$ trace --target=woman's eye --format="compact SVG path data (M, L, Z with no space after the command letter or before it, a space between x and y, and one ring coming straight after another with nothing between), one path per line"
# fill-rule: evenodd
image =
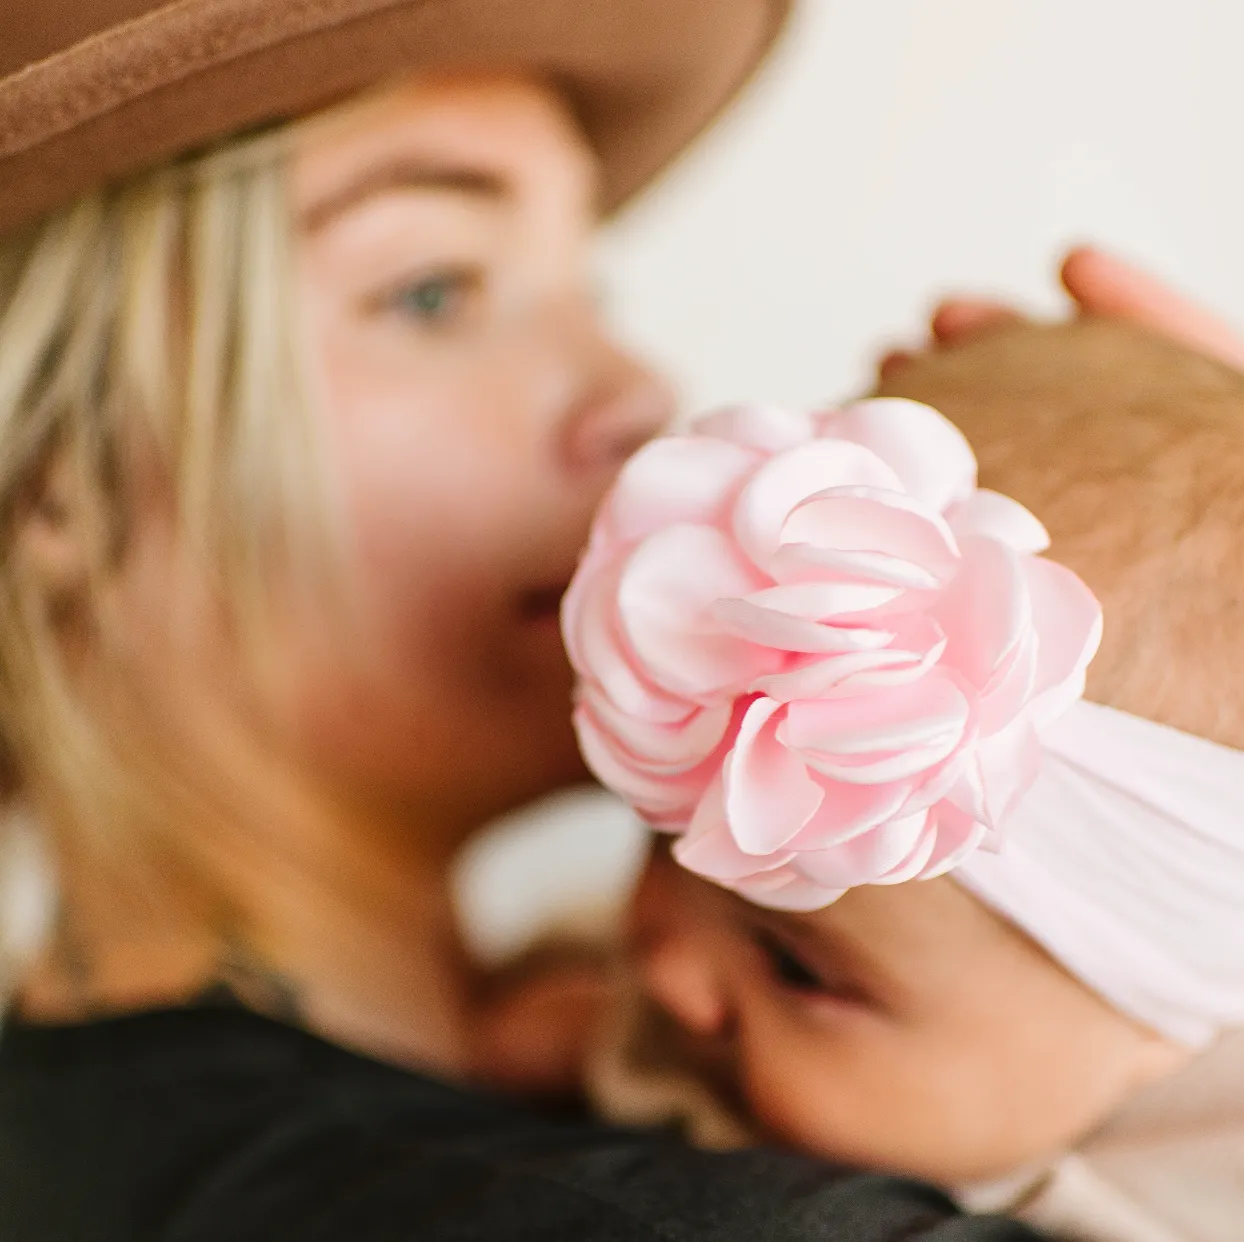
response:
M822 977L804 963L800 957L776 938L763 931L757 931L756 941L764 954L776 979L785 986L800 990L826 991L826 984Z
M471 299L478 292L482 281L476 273L464 269L436 273L403 287L391 299L392 307L407 318L423 326L434 327L445 326L461 316L467 308Z

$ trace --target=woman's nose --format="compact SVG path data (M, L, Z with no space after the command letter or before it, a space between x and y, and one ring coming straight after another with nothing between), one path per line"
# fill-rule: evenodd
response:
M640 361L611 343L601 340L583 392L564 424L563 446L567 463L576 473L615 473L632 454L667 427L675 412L676 398L672 385Z

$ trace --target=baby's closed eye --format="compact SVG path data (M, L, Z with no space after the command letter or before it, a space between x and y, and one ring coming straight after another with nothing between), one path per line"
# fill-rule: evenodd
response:
M765 957L767 966L777 980L786 986L802 990L822 990L827 986L821 975L806 963L798 953L784 944L774 935L765 929L756 929L753 935L754 941Z
M781 989L810 999L820 997L865 1004L871 999L860 983L829 955L813 954L766 926L758 926L751 929L750 936L761 956L763 967L771 981Z

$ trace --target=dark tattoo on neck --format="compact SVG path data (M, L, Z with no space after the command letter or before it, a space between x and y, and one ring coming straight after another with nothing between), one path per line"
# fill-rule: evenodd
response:
M95 972L85 938L79 933L67 904L61 902L57 909L54 926L48 949L50 962L55 976L61 983L70 1009L77 1015L85 1019L93 1018L102 1011L95 997Z
M270 964L237 930L227 929L219 935L221 947L216 967L199 988L191 983L185 991L161 990L152 993L148 1000L159 1005L182 1004L238 1007L249 1009L290 1025L305 1026L305 1009L300 988L289 976ZM132 985L127 1001L120 1003L108 991L105 965L67 902L58 907L52 932L47 945L45 995L51 995L50 1006L63 1018L89 1022L137 1005Z
M297 1026L304 1025L305 1017L300 989L290 978L265 962L252 947L236 936L228 936L217 976L200 993L197 999L200 1004L230 1004L253 1010L278 1021Z

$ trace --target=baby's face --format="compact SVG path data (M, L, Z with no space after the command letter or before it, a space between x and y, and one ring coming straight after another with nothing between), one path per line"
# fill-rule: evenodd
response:
M1029 941L950 880L856 889L824 911L803 915L764 911L682 870L658 843L636 900L633 919L634 947L645 989L676 1019L688 1052L707 1078L774 1140L841 1162L959 1184L1002 1175L1070 1144L1110 1114L1137 1086L1176 1067L1182 1055L1106 1005Z

